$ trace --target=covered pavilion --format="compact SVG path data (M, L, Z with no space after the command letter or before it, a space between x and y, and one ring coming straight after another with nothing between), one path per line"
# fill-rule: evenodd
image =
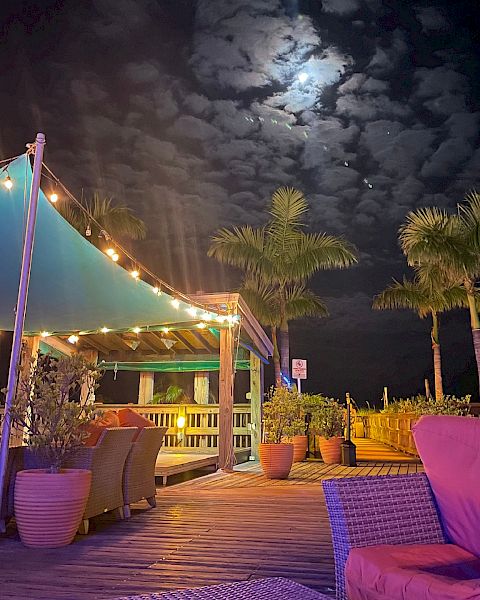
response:
M76 200L48 170L49 178L43 177L39 200L25 329L25 348L22 361L24 367L36 350L65 353L81 352L107 369L132 370L139 372L139 405L146 405L152 399L154 373L159 371L196 372L195 401L203 404L208 396L208 373L217 370L219 374L218 442L219 466L227 470L233 466L233 398L236 369L251 370L251 416L248 424L251 435L252 454L256 455L259 438L263 392L263 367L272 353L271 342L239 294L226 293L189 296L176 290L158 278L123 249L120 243L103 230L104 248L99 249L86 239L61 216L46 194L52 181L67 202ZM0 186L0 248L3 264L0 274L0 330L12 331L20 269L24 226L32 175L29 157L25 153L3 167L3 177L9 177L11 187ZM118 261L112 260L109 249L115 250Z

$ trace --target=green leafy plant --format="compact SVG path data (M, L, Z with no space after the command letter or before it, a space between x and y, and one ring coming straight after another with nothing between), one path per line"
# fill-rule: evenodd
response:
M404 399L394 399L382 413L410 413L418 415L425 415L429 414L436 415L447 415L464 416L469 413L469 407L471 396L469 395L459 398L447 395L436 401L432 399L427 399L423 394Z
M95 416L95 409L93 405L93 393L102 374L97 367L88 363L80 354L55 360L48 354L31 360L30 375L20 379L11 411L12 420L15 426L23 430L25 442L39 458L40 464L44 464L53 473L58 473L62 465L82 444L88 434L83 427Z
M303 434L305 431L305 419L303 415L303 405L301 395L295 390L290 390L284 387L280 387L270 390L268 401L264 403L263 412L263 439L265 443L272 443L277 444L282 443L282 438L289 438L295 435Z
M311 414L309 429L310 433L327 438L343 436L346 423L345 409L337 400L319 395L309 395L305 400L305 404L306 410Z
M166 391L160 392L156 392L153 396L151 404L178 404L182 403L186 401L186 396L183 389L179 386L175 385L170 385Z

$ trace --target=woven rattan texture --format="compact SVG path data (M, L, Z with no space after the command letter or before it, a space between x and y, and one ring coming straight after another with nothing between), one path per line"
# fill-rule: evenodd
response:
M147 595L129 596L117 600L328 600L327 596L286 579L278 578L265 579L192 589L179 590L171 592Z
M322 481L332 532L335 563L337 600L347 600L345 589L345 564L351 548L390 544L421 544L444 543L445 540L428 480L425 473L401 476L370 477L330 480Z
M137 439L132 445L125 464L123 479L123 486L124 504L128 505L143 499L154 497L156 492L155 483L155 465L158 453L162 444L167 428L153 427L145 427L140 432Z

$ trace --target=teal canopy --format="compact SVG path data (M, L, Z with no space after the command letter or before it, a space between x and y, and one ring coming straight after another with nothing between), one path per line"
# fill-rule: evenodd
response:
M133 279L130 274L79 234L57 211L41 190L39 198L38 211L25 329L25 334L37 334L44 331L51 333L63 334L98 331L105 327L111 330L121 331L139 327L167 325L180 322L193 325L198 320L187 313L190 304L181 301L178 309L173 306L171 296L164 293L159 296L154 293L153 287L142 281ZM8 164L8 174L14 186L8 191L4 185L0 186L0 330L12 330L20 273L24 229L32 175L30 161L25 154Z

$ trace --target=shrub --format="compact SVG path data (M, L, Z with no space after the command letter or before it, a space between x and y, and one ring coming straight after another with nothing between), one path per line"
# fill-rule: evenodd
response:
M11 411L12 420L15 426L23 430L25 442L39 458L41 464L46 464L52 473L58 472L65 460L81 446L88 434L82 427L92 419L95 410L92 401L92 396L102 372L78 354L70 357L62 357L57 360L48 355L41 356L31 361L29 377L20 379ZM83 399L79 392L84 387Z
M310 395L304 399L305 409L310 415L310 420L309 429L310 433L324 437L328 439L332 437L343 436L346 422L346 410L337 400L319 395Z
M423 394L404 399L395 399L381 412L390 413L412 413L419 416L428 414L433 415L449 415L464 416L468 414L471 396L467 396L459 398L447 395L440 400L436 401L432 399L427 399Z
M305 433L305 418L304 418L302 397L296 389L290 390L284 387L270 389L268 398L263 407L263 441L266 443L281 443L283 438Z

